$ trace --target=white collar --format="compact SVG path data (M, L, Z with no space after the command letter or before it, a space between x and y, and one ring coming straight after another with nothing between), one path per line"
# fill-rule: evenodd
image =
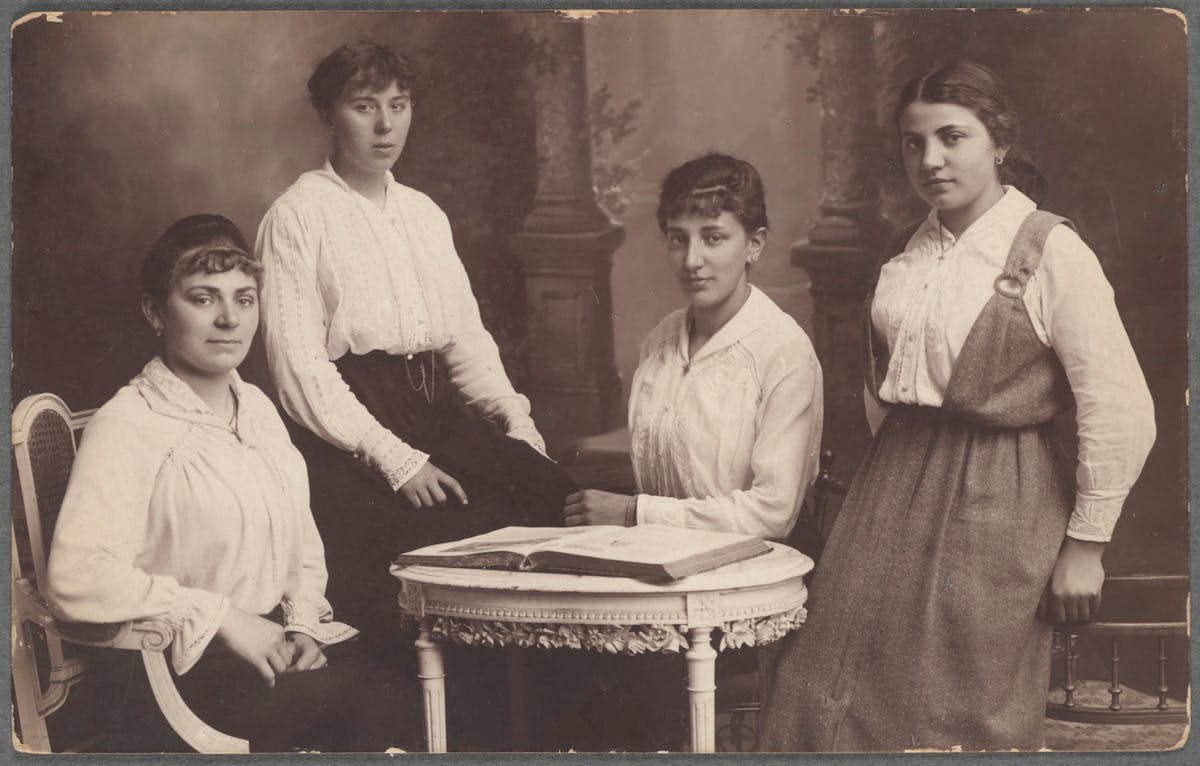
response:
M995 204L967 227L958 238L941 225L936 208L931 209L913 241L923 236L938 242L947 249L960 241L975 239L985 234L998 225L1010 225L1015 222L1019 224L1031 212L1036 209L1036 204L1015 187L1006 185L1004 189L1005 193Z
M754 285L750 285L750 294L743 306L714 334L694 356L688 357L689 341L690 309L682 312L680 326L677 338L677 351L685 365L691 365L717 353L734 344L764 324L779 310L772 300Z
M169 369L161 357L155 356L130 383L137 389L151 410L165 416L231 431L247 442L252 418L247 417L246 406L245 385L236 370L230 372L230 385L238 405L238 413L233 426L216 414L192 388Z

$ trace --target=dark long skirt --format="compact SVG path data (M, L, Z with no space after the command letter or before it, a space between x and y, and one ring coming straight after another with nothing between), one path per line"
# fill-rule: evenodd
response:
M304 749L325 752L383 752L388 746L413 751L424 749L419 691L414 677L377 664L356 640L323 648L329 665L322 669L278 674L274 688L267 685L253 667L215 642L189 672L176 678L177 689L190 708L205 722L223 733L249 740L251 752L286 752ZM102 696L106 712L105 737L98 750L110 752L190 752L190 748L172 731L156 705L137 651L92 649L88 660L103 684Z
M470 501L465 507L454 499L431 509L412 508L375 470L289 421L293 441L307 460L313 512L325 546L329 580L327 592L337 618L363 630L372 644L372 654L407 674L416 672L411 633L401 629L397 597L399 585L387 569L396 554L419 547L479 534L506 526L562 526L565 497L577 488L563 470L525 443L509 437L462 403L440 359L426 353L407 358L376 351L366 355L347 355L335 362L344 380L360 401L386 427L410 445L431 455L430 462L460 482ZM505 662L500 650L461 649L447 646L447 723L451 748L467 750L499 750L509 746Z
M452 498L443 505L429 509L412 508L375 470L302 428L292 427L292 437L308 463L313 513L324 541L329 572L328 596L342 619L367 631L380 622L390 625L395 614L398 585L387 569L396 554L421 546L462 538L510 525L562 526L565 497L576 489L564 471L524 442L508 437L461 402L440 360L427 353L407 358L374 351L366 355L346 355L336 362L342 377L359 400L386 427L410 445L431 455L430 462L459 481L470 500L465 507Z

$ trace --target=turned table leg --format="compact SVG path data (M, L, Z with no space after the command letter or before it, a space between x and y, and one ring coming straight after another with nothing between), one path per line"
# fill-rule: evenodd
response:
M445 753L447 748L446 737L445 689L444 685L445 671L441 646L433 640L430 628L431 620L423 619L420 624L420 632L415 642L418 658L418 676L422 691L425 722L425 731L428 751L432 753Z
M692 753L715 752L715 662L717 655L711 644L711 627L689 629L689 648L687 654Z
M530 650L510 646L505 649L507 661L508 696L510 713L511 748L515 753L531 750L532 733L529 709L529 678Z

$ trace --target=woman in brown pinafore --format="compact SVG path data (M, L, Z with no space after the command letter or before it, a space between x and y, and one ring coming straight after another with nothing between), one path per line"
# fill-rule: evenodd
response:
M1098 261L1067 220L1041 211L1015 185L1041 187L1040 174L1011 153L1018 137L1016 119L995 73L979 64L957 61L911 81L900 94L896 115L908 179L933 210L883 267L866 312L866 401L875 440L857 473L814 576L808 623L783 645L764 707L763 750L1037 749L1041 747L1052 622L1089 619L1096 613L1104 574L1100 555L1155 436L1152 401ZM1053 436L1053 418L1075 407L1080 448L1074 479Z

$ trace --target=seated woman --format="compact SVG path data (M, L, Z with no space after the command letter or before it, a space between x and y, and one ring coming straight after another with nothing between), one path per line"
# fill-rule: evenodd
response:
M772 540L787 540L797 522L805 493L817 475L823 412L821 368L808 337L795 321L748 281L749 269L763 253L768 230L764 186L752 164L722 154L708 154L672 170L663 182L657 214L670 261L689 305L665 317L644 342L632 384L629 411L633 461L639 494L630 496L588 489L568 497L565 524L659 524L757 535ZM610 710L623 710L622 721L589 726L571 734L576 749L677 749L682 746L687 716L683 657L620 658L615 667L604 658L580 658L578 675L592 674L600 688L585 695ZM549 711L571 710L571 688L550 689ZM743 662L754 662L754 654L742 656Z
M565 511L567 525L651 523L758 535L771 540L785 540L797 522L804 495L817 475L823 412L821 368L809 339L797 323L747 280L750 267L762 254L768 230L764 190L760 176L751 164L725 155L709 154L676 167L664 180L657 214L671 263L689 305L665 317L644 341L632 384L629 411L633 463L639 493L633 497L588 489L570 496Z
M256 247L265 267L264 334L271 373L286 412L301 426L292 435L312 470L313 512L330 552L331 596L358 625L387 625L396 610L396 584L387 571L391 558L404 550L472 535L508 525L561 526L563 499L576 487L547 457L526 398L517 393L506 376L495 341L484 327L446 215L427 195L396 182L390 170L403 152L414 113L416 73L412 64L396 51L368 41L340 46L318 64L307 84L311 102L331 138L331 153L323 168L305 173L275 201L261 223Z
M392 745L414 747L417 693L399 688L403 680L374 669L356 654L355 629L333 620L325 592L326 574L323 546L309 509L306 469L270 399L236 374L257 331L260 267L234 223L215 215L195 215L176 222L153 245L143 265L143 313L164 344L163 351L94 415L84 433L53 538L48 573L50 601L58 615L72 621L107 622L157 618L175 631L169 657L182 696L203 720L232 735L249 739L252 750L381 751ZM147 725L130 714L114 727L133 733ZM138 708L125 699L118 707Z

